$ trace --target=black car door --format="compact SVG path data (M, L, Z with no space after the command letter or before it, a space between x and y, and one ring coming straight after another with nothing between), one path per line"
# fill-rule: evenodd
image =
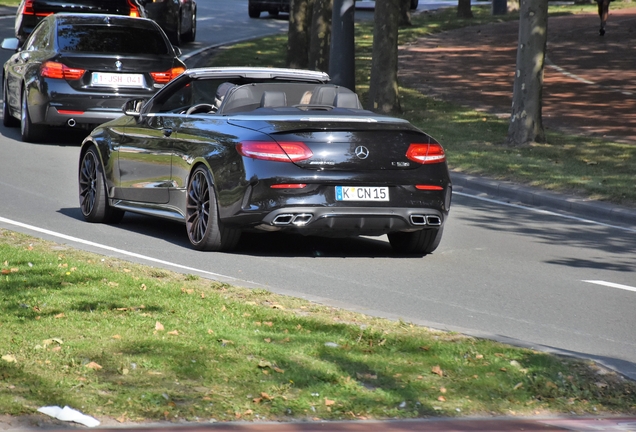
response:
M171 175L171 160L173 151L171 141L174 128L174 121L173 116L156 113L143 116L139 121L127 125L118 152L118 162L120 183L117 194L118 198L129 201L148 203L167 203L169 199L169 190L172 186Z

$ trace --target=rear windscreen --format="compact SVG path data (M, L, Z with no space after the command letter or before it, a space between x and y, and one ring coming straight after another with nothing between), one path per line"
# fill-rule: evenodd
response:
M75 25L58 27L58 46L60 51L67 52L101 53L118 54L137 54L164 55L169 53L168 47L162 36L156 30L141 28L98 25Z

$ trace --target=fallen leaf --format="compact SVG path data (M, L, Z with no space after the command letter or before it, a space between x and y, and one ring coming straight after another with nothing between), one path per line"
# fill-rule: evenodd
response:
M179 334L178 330L174 330L167 333L169 335L178 336Z
M264 325L271 327L273 326L273 322L263 322L263 326Z
M102 369L102 366L95 362L91 362L87 364L86 363L86 367L94 370L98 370Z
M334 400L330 400L327 398L323 399L325 400L325 406L330 406L335 404L335 401Z
M65 314L64 313L60 313L56 315L53 317L57 319L61 318L64 318L65 316Z
M264 338L264 341L267 343L271 343L271 338Z
M437 365L433 367L432 366L431 372L440 376L443 377L443 372L439 366Z
M258 363L258 367L261 368L271 368L272 366L271 362L263 360L262 360Z
M272 400L273 398L273 397L269 395L269 394L265 392L261 392L261 397L266 400Z
M447 399L443 396L439 396L437 399L438 401L445 402L446 400Z
M158 321L156 321L155 328L156 331L162 331L164 330L164 326Z
M17 360L15 356L10 354L8 354L3 356L2 355L2 360L3 360L10 363L17 363Z
M520 382L514 386L513 389L516 390L517 390L523 386L523 383Z
M8 269L2 269L1 271L2 275L6 275L10 274L10 270Z
M254 403L258 404L264 399L261 397L257 398L254 398L253 401Z
M209 329L207 330L208 334L212 334L215 332L211 329Z
M118 334L114 335L111 337L114 339L121 339L121 336Z
M442 393L445 394L447 391L448 390L444 387L442 387L438 390Z
M507 369L504 367L500 368L499 370L503 372L507 372Z
M279 368L275 366L271 368L275 371L275 372L283 374L284 372L284 370Z
M477 359L483 359L484 357L483 355L479 354L474 357Z

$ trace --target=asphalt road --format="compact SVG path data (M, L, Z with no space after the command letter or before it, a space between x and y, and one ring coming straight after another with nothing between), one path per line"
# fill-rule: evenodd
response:
M636 228L586 221L586 215L558 215L479 196L466 189L453 195L453 205L441 246L434 254L424 257L394 257L386 238L363 238L343 240L320 239L278 235L246 235L239 250L232 254L195 252L189 246L183 225L127 214L121 225L113 226L84 223L78 205L76 177L81 133L53 132L49 142L41 144L22 144L18 130L0 127L0 227L23 232L82 249L250 287L259 287L361 312L551 350L593 358L636 379L636 313ZM286 20L264 17L258 20L247 19L246 0L200 2L197 43L183 47L186 54L206 46L286 29ZM0 38L11 34L12 19L1 19Z

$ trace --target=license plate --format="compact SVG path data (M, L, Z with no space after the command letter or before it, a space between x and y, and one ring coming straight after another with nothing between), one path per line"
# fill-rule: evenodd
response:
M92 75L91 85L102 86L125 87L144 87L144 79L143 74L127 74L105 73L94 72Z
M336 201L389 201L389 187L364 187L342 186L336 186Z

